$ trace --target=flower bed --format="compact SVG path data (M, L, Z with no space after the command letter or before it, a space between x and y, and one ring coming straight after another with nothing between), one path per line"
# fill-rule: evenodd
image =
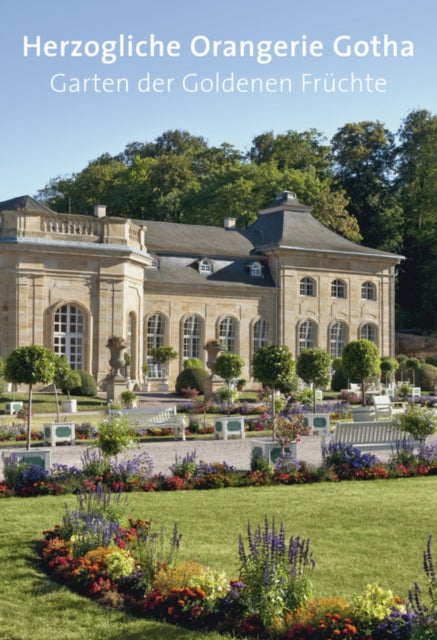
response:
M122 493L115 496L99 485L93 493L80 492L76 510L67 509L61 524L43 532L39 553L44 569L50 577L107 608L112 607L137 615L177 624L193 629L216 630L241 637L275 640L326 640L336 638L355 638L359 640L423 640L437 637L437 584L430 535L423 555L426 586L423 590L416 583L404 599L375 584L368 585L364 593L347 600L340 597L321 599L313 595L311 577L315 563L308 539L287 535L283 527L267 520L255 527L248 523L245 537L241 535L238 543L239 575L230 580L222 571L193 562L180 561L178 556L182 538L176 523L167 539L163 528L154 531L148 519L132 519L127 517L129 505Z

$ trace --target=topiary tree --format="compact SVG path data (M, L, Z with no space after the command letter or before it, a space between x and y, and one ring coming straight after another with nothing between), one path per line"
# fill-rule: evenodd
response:
M163 365L164 375L164 380L167 380L168 376L168 365L171 360L178 357L178 353L170 346L161 346L157 347L153 347L150 353L151 359L155 364L159 364Z
M313 412L315 412L316 398L316 386L325 386L329 383L331 362L329 354L324 350L320 348L304 348L300 354L297 362L296 371L298 376L308 384L312 384L312 406Z
M214 373L226 381L228 392L228 415L229 417L232 399L231 398L230 387L232 379L237 378L240 376L244 366L244 360L237 354L229 352L225 352L218 356L215 364Z
M415 386L416 382L415 383L416 377L416 373L419 369L421 365L421 363L419 359L414 357L411 357L406 360L406 366L408 370L411 370L413 378L413 386Z
M56 358L55 354L44 346L36 345L29 345L31 346L19 347L8 356L5 366L5 375L8 380L16 384L25 384L29 386L28 403L27 440L27 449L30 450L31 434L32 396L33 385L40 383L47 384L51 383L54 379L56 368Z
M58 394L59 387L63 393L67 393L69 401L70 399L70 391L75 388L81 386L82 382L79 373L75 370L71 369L65 354L61 356L55 356L55 374L53 379L55 391L57 414L57 420L60 421Z
M345 347L342 354L342 366L344 373L349 380L360 380L362 389L362 404L364 407L366 403L365 382L369 376L378 376L380 372L380 356L378 347L372 341L365 339L359 339L348 343Z
M385 380L386 384L393 381L395 373L399 367L399 362L395 358L387 357L382 357L380 364L380 368L381 372L385 375Z
M178 394L183 395L181 390L189 388L198 390L200 394L204 394L205 390L205 380L209 377L209 373L204 369L195 367L182 370L177 377L175 385L175 389Z
M267 345L257 350L252 359L252 368L254 378L262 384L271 388L271 399L273 430L273 439L275 439L275 391L284 385L291 383L296 366L288 347L284 345Z
M197 358L189 358L184 361L184 369L195 368L203 369L203 365L201 360Z

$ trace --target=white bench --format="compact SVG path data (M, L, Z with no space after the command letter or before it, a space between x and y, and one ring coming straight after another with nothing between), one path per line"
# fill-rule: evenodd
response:
M322 435L322 448L330 442L335 443L340 442L350 444L361 450L369 451L367 450L390 448L400 442L405 442L410 445L414 446L418 444L411 435L398 429L393 425L392 421L371 421L367 422L337 422L334 430L330 436L326 435Z
M176 441L180 435L183 441L186 439L185 432L186 427L185 418L177 418L176 406L170 407L139 408L135 409L109 409L108 414L110 418L117 416L122 416L126 417L129 423L136 431L141 432L161 428L172 430Z
M57 422L53 423L45 423L43 432L44 438L44 447L47 443L51 446L56 446L57 443L61 442L65 443L66 442L75 445L75 423L69 422Z
M389 395L372 395L372 401L375 408L375 417L377 421L381 417L391 417L399 413L402 413L405 409L404 405L398 406L393 403Z

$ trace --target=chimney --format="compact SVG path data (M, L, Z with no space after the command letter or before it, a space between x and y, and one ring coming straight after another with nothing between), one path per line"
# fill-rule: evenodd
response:
M105 205L98 204L94 206L94 216L98 218L102 218L106 216L106 205Z
M224 221L224 228L227 229L234 229L236 226L236 218L225 218Z

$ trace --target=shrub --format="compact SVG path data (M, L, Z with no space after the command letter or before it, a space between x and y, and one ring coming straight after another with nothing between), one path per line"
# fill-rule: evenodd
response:
M197 358L188 358L188 359L184 361L184 369L197 368L203 369L203 365L201 360Z
M415 440L421 443L425 442L426 437L435 433L437 426L437 416L433 410L423 407L415 405L409 405L404 413L397 415L392 423L402 431L411 434Z
M428 391L434 391L434 389L437 385L437 367L431 364L422 364L416 373L416 379L417 383L423 390Z
M102 451L103 456L108 457L115 456L129 445L133 437L132 431L126 417L122 416L116 416L109 419L105 419L99 424L98 431L98 441L96 445Z
M186 389L188 386L192 389L197 389L201 395L204 393L204 389L205 381L209 376L209 374L206 370L198 368L189 368L184 370L180 372L176 380L175 387L176 391L180 396L182 393L182 389Z
M88 372L84 370L77 370L77 372L80 376L81 380L81 385L70 390L71 395L91 397L95 397L98 391L97 384L93 376Z
M342 367L337 368L331 378L331 390L338 392L348 387L348 380L343 371Z

